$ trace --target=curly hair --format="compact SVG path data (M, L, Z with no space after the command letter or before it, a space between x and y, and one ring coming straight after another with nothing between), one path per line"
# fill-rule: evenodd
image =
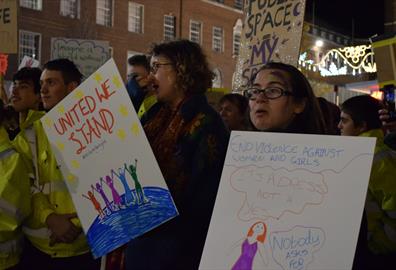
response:
M212 80L214 76L213 72L209 69L208 61L199 44L186 40L176 40L158 44L154 44L150 52L151 55L156 56L162 55L170 60L176 72L176 84L178 88L182 90L185 94L187 96L195 94L204 93L212 86Z

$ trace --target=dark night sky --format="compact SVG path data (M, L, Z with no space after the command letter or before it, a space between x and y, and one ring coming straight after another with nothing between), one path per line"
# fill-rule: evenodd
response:
M376 34L383 34L384 14L384 0L365 0L367 1L357 0L306 0L306 20L311 22L312 20L313 1L315 1L315 24L329 28L350 36L352 35L352 19L354 19L355 29L355 38L368 38Z

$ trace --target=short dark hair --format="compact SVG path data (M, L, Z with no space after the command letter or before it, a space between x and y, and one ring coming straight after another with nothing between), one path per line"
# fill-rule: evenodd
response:
M249 107L249 103L247 98L244 96L240 94L232 93L228 93L230 94L226 94L219 100L218 104L221 105L225 102L228 101L233 104L238 108L239 112L241 115L245 115L247 112Z
M19 70L13 75L13 82L17 81L23 81L27 82L29 81L33 82L34 90L35 93L39 95L41 87L40 84L40 77L42 72L40 68L34 67L24 67Z
M321 110L323 115L327 130L329 135L340 135L340 131L338 128L338 124L340 120L340 113L341 111L339 107L335 104L329 101L322 97L318 97L317 99Z
M199 44L188 40L183 39L181 40L170 41L159 44L155 44L151 50L150 54L156 56L162 55L168 58L171 62L176 72L176 84L187 96L192 94L205 93L212 85L212 80L214 76L213 72L209 69L208 61Z
M138 54L136 55L134 55L128 58L128 64L132 66L141 66L145 68L148 72L150 69L150 65L148 57L146 55Z
M327 130L325 124L324 119L317 100L312 88L306 77L295 67L291 65L278 62L269 62L260 68L251 78L250 82L253 83L257 75L260 71L272 69L283 71L289 75L290 77L291 90L293 94L292 98L298 102L305 100L305 107L302 113L297 114L289 126L295 132L311 134L326 134Z
M383 107L380 101L374 98L369 95L359 95L361 96L356 96L349 99L344 102L341 106L341 111L349 115L353 121L355 126L361 126L366 124L367 130L377 129L382 127L381 121L379 118L378 111L383 108Z
M55 59L47 62L43 67L43 70L47 69L48 70L58 71L62 73L63 81L64 79L65 84L67 84L71 82L76 82L80 84L83 78L83 76L73 61L70 60L65 58L58 58L60 59Z

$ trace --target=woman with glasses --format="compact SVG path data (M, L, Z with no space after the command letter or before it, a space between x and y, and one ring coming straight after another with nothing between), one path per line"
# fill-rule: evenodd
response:
M244 95L249 99L250 115L250 119L252 124L255 129L263 131L314 134L326 134L325 126L322 114L311 86L303 74L296 68L290 65L272 62L265 65L253 76L250 87L244 91Z
M155 45L151 52L151 75L152 85L158 101L141 119L146 134L166 182L179 212L179 216L163 224L157 228L131 241L126 250L125 260L127 269L197 269L198 267L206 236L225 157L229 134L220 116L208 103L204 94L211 85L213 75L208 66L207 60L198 44L187 40L178 40Z

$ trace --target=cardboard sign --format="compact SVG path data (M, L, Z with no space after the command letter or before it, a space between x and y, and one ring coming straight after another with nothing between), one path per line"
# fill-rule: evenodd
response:
M92 74L96 70L106 62L110 57L108 41L88 40L77 39L59 38L51 38L51 59L62 58L66 58L72 61L76 64L80 71L84 76L86 78Z
M199 269L281 269L285 270L324 269L351 269L355 251L371 168L375 143L375 138L329 136L256 132L232 132L213 214Z
M17 53L18 44L17 29L17 0L0 0L0 53L4 53L11 54Z
M256 73L261 66L269 62L281 62L297 66L298 62L305 8L305 0L283 0L285 1L271 0L262 1L256 0L247 0L245 6L245 19L242 33L240 54L237 62L236 71L236 76L234 76L234 82L235 88L246 87L252 75Z
M73 200L76 209L94 256L100 257L136 237L160 225L178 214L170 194L124 85L113 59L111 59L78 87L42 118L42 122Z
M39 61L29 56L27 56L25 55L22 60L18 68L18 70L19 70L24 67L39 67L40 63Z

